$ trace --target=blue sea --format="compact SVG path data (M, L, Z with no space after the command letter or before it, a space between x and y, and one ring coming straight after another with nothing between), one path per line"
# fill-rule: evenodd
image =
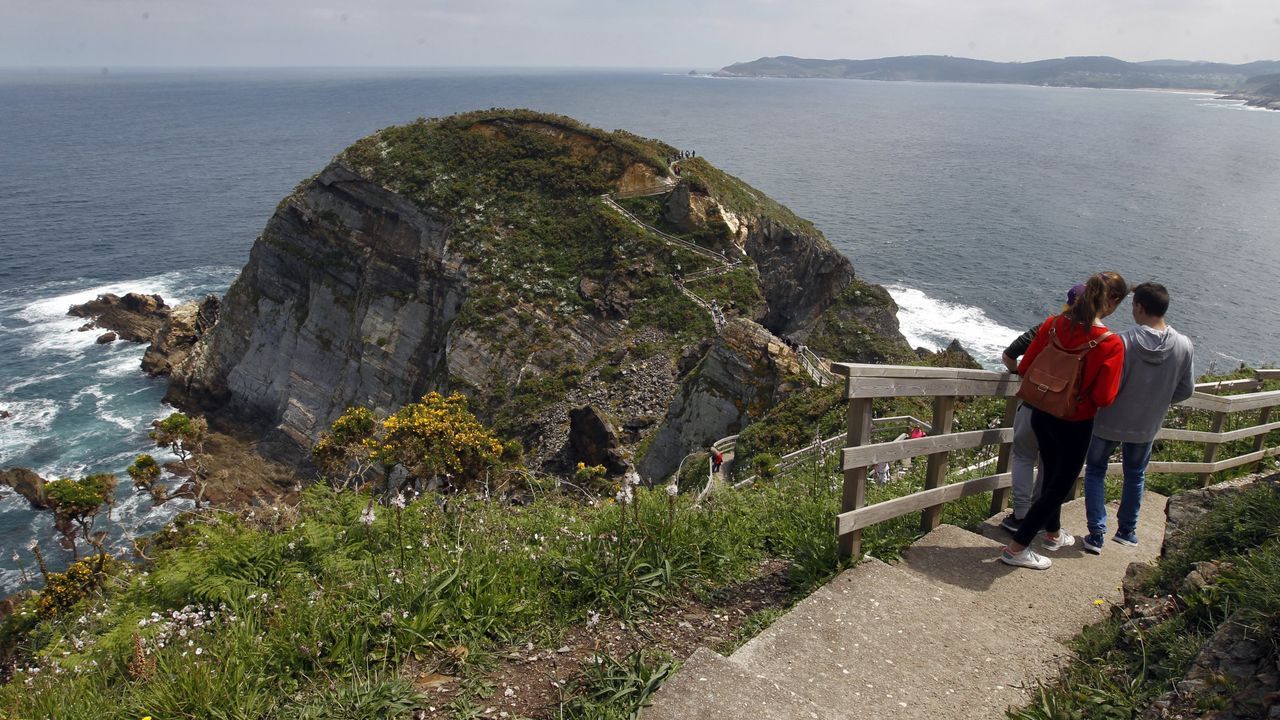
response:
M980 85L814 80L721 79L657 71L386 70L315 69L198 71L0 71L0 407L14 416L0 422L0 466L28 466L49 478L123 469L135 454L148 449L147 424L170 411L160 403L164 385L137 370L143 347L121 343L100 346L65 309L102 292L155 291L171 304L227 289L278 201L351 142L387 125L479 108L522 107L565 114L605 129L621 128L693 150L812 220L867 280L887 285L901 307L901 327L914 345L940 347L955 338L991 366L1008 340L1059 305L1067 287L1101 269L1115 269L1133 281L1159 279L1174 296L1169 321L1196 341L1200 370L1280 361L1280 115L1201 94ZM33 536L56 555L51 519L9 492L0 493L0 594L16 589L31 559L24 547ZM129 536L159 527L181 504L154 509L124 482L107 528L121 550ZM1112 325L1124 326L1127 306Z

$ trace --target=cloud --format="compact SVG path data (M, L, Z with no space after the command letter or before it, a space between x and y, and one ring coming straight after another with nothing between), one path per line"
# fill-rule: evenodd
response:
M1280 46L1280 18L1272 0L964 0L649 0L640 3L617 0L343 0L218 0L6 0L6 21L0 28L0 65L552 65L712 68L765 55L862 58L906 54L953 54L997 60L1026 60L1066 55L1105 54L1136 60L1163 57L1239 62L1244 57L1275 57Z

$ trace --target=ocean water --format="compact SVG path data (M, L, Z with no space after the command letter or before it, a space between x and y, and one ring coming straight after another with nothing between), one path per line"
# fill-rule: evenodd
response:
M886 285L899 303L903 331L915 346L941 347L955 337L990 366L1011 338L1055 308L1068 286L1103 268L1167 284L1174 298L1169 320L1196 341L1200 368L1280 362L1280 115L1198 94L854 81L717 79L656 71L324 70L0 73L0 407L14 416L0 422L0 466L27 466L50 478L123 469L135 454L148 449L147 424L165 413L162 384L139 373L141 345L99 345L65 309L101 292L156 291L172 303L226 290L278 200L354 140L387 125L478 108L522 107L565 114L606 129L622 128L693 150L815 222L865 279ZM0 499L0 595L19 586L31 537L55 554L51 520L11 493ZM132 534L158 528L177 507L153 508L124 482L107 528L120 549Z

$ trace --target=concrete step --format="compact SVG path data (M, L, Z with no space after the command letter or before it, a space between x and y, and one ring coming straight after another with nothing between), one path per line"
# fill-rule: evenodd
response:
M997 560L1003 547L1012 537L997 525L999 518L991 518L984 527L982 536L949 526L941 526L904 552L902 569L927 582L942 586L959 595L963 609L988 614L1016 637L1037 637L1064 642L1077 634L1080 629L1101 619L1110 609L1110 604L1122 602L1121 583L1130 562L1149 562L1157 558L1164 534L1166 497L1154 493L1146 493L1138 524L1139 547L1126 547L1108 540L1101 556L1086 553L1080 546L1086 528L1083 498L1063 505L1062 526L1077 537L1076 545L1053 552L1043 551L1039 536L1032 547L1053 561L1053 567L1043 571L1011 567ZM1114 505L1108 509L1114 526Z
M1010 538L992 518L979 534L943 524L905 551L902 563L891 565L869 558L818 590L727 659L702 649L655 695L655 705L643 714L644 720L746 718L950 719L1003 720L1007 707L1024 705L1037 681L1051 681L1069 654L1063 643L1108 613L1110 604L1121 600L1120 585L1129 563L1153 561L1163 540L1165 497L1147 492L1138 529L1141 545L1129 548L1109 541L1100 557L1085 553L1078 545L1049 554L1055 564L1045 572L1011 567L999 562L1000 549ZM1085 529L1082 499L1063 507L1063 526L1080 537Z
M642 720L688 720L694 718L709 720L838 720L842 715L833 713L770 679L753 674L711 650L699 648L653 696L652 704L642 712Z
M1038 640L1027 647L1011 638L1009 631L988 613L971 609L968 603L959 601L948 587L915 577L901 569L867 559L797 605L793 610L732 655L730 660L755 674L768 677L847 718L1001 718L1008 705L1021 705L1026 698L1021 688L1041 669L1026 656L1045 652Z

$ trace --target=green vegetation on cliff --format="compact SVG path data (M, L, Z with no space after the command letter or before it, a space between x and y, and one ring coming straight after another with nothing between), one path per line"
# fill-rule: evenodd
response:
M905 342L896 342L883 326L891 321L896 335L896 305L887 291L883 287L855 279L839 293L831 306L824 314L807 342L808 346L824 357L846 362L859 362L893 364L912 364L917 360Z

